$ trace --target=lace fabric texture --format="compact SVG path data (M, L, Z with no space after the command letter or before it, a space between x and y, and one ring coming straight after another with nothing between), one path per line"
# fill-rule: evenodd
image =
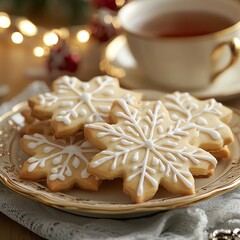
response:
M184 240L207 239L208 233L216 229L224 228L233 229L240 226L240 187L228 193L194 205L192 206L159 213L143 218L119 220L105 219L96 219L79 216L61 211L44 205L38 202L31 200L16 193L6 187L0 183L0 211L15 221L37 234L47 239L62 240L99 239L122 239L139 240L148 239L171 240L175 239L180 240ZM0 114L6 112L15 104L25 100L30 97L48 91L47 86L41 82L35 82L22 93L11 101L0 106Z

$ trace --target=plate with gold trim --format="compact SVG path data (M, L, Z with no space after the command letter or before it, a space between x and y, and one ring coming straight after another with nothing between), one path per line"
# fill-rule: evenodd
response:
M198 178L195 180L196 188L196 195L183 196L169 193L160 187L154 198L144 203L137 204L133 203L129 196L125 195L122 191L122 183L120 180L104 181L98 192L85 191L75 188L66 192L60 192L54 193L49 191L43 183L32 182L19 179L19 170L23 162L27 157L22 151L19 143L20 135L18 131L19 126L17 120L20 116L19 112L28 107L26 102L17 105L9 112L0 117L0 179L5 185L17 192L30 198L59 209L81 215L97 217L122 218L135 217L151 214L158 211L162 211L189 205L224 193L233 189L240 185L240 111L234 109L233 119L230 125L234 134L235 142L230 146L231 158L219 160L217 167L213 176L206 178Z

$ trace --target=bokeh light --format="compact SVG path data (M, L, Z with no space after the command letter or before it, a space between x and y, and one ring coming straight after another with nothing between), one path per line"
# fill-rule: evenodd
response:
M17 26L22 34L26 35L27 36L31 37L36 35L38 31L37 27L30 21L26 19L20 19L22 20L18 21Z
M88 41L90 37L90 35L88 31L86 30L80 30L77 34L77 38L79 42L84 43Z
M7 28L11 25L11 21L8 14L3 12L0 12L0 27L3 28Z
M50 46L54 45L58 43L59 38L57 34L51 31L52 32L46 32L43 37L43 39L44 43L48 46Z
M37 57L41 57L44 56L45 51L44 50L43 48L38 46L39 47L35 47L33 50L33 54Z
M13 33L12 33L11 37L12 41L16 44L19 44L23 42L23 35L19 32L15 32Z

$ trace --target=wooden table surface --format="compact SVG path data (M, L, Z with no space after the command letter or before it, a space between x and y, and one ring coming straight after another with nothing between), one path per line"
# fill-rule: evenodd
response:
M48 77L43 74L46 69L46 59L33 57L32 52L33 47L28 47L24 48L21 46L15 45L12 43L3 42L1 38L0 51L0 86L6 84L10 87L10 92L5 96L0 99L0 103L2 103L9 100L21 92L24 88L35 80L43 79L49 83ZM43 239L1 213L0 214L0 239L13 240L36 240ZM82 60L79 71L75 73L81 80L86 80L90 78L99 74L98 65L102 50L104 46L96 44L91 47L88 51L81 54Z

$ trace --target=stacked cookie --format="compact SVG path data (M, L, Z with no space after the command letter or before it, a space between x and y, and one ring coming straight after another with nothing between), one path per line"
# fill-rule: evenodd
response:
M24 135L21 141L23 150L31 156L24 164L20 171L20 178L35 181L46 179L48 188L52 191L62 191L67 190L76 185L85 190L98 190L102 180L107 179L123 178L123 191L138 203L146 201L153 197L161 185L171 193L186 194L195 194L194 177L213 175L217 162L216 158L229 157L228 145L233 142L233 135L227 124L231 121L232 111L213 100L200 101L192 97L187 93L176 93L165 96L161 101L143 102L140 94L120 88L117 79L106 76L97 77L87 82L82 82L76 78L64 76L56 80L53 85L53 92L48 93L29 99L30 112L23 113L28 123L21 131Z

